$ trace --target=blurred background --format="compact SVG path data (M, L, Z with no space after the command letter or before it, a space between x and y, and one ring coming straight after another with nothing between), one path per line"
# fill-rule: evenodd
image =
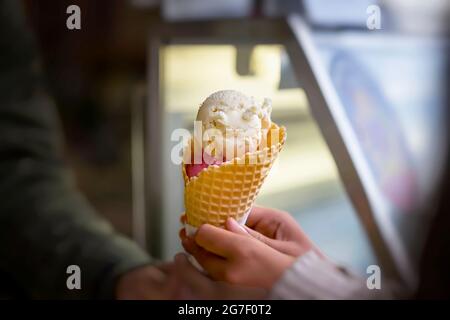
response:
M361 179L368 179L374 191L369 196L377 224L371 228L387 229L385 242L397 242L413 265L419 258L429 219L433 213L432 201L442 168L446 147L446 63L449 35L448 25L449 13L447 1L415 1L315 0L306 1L236 0L232 1L190 0L104 0L40 1L24 0L28 17L38 40L50 88L62 116L66 139L66 157L75 172L79 186L100 213L112 222L117 229L135 239L155 255L168 260L181 249L178 238L179 216L183 209L183 185L180 168L170 160L170 151L179 141L171 141L171 132L177 128L192 129L198 106L209 94L222 89L234 89L256 97L270 97L273 102L273 121L287 127L288 137L286 145L257 199L257 203L289 211L328 256L364 275L368 265L379 263L366 226L347 193L353 186L344 185L336 163L336 149L332 152L323 135L330 123L314 116L305 86L286 45L296 42L286 18L297 13L307 26L316 64L322 69L338 97L340 112L346 120L364 159L351 159L364 162L367 171ZM81 30L68 30L64 27L67 19L66 8L74 3L81 8ZM379 29L370 27L378 12L380 20ZM234 35L239 35L239 40L233 43Z

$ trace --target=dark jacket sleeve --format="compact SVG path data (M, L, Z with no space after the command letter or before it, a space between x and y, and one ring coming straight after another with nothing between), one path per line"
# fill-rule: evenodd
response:
M25 26L21 9L16 0L0 0L0 273L6 274L7 280L19 287L31 298L113 298L114 281L118 275L132 268L148 263L150 259L135 243L117 234L108 223L98 217L84 198L76 189L73 181L62 160L60 138L61 134L54 106L42 87L36 53L29 31ZM68 265L78 265L81 270L81 290L69 290L66 285Z

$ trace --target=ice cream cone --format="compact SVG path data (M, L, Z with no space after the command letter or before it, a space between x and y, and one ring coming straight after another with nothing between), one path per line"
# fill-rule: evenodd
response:
M231 161L216 165L212 165L201 171L198 176L189 178L183 163L182 167L185 187L184 197L187 225L194 229L206 223L222 227L227 219L231 217L244 224L247 216L264 181L285 142L286 136L286 129L273 123L267 135L267 146L252 153L245 154L245 159L236 158Z

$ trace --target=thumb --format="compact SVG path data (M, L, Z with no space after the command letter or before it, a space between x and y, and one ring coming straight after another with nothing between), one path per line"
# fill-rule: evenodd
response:
M246 231L249 235L276 250L282 253L293 256L297 256L299 255L298 250L298 245L291 241L283 241L270 238L246 226L245 227Z
M236 220L232 218L228 218L225 225L226 229L237 234L240 234L245 236L254 238L272 247L273 246L272 241L273 243L273 240L258 232L246 226L241 226Z
M245 226L245 232L249 235L258 240L272 247L273 245L274 240L252 229L247 226Z
M226 220L225 227L227 230L237 234L240 234L248 237L249 236L250 236L246 229L242 226L233 218L229 218Z

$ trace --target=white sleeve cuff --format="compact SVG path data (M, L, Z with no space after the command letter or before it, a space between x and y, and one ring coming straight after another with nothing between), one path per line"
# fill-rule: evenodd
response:
M314 251L309 251L298 259L282 276L272 289L269 298L272 299L388 299L392 297L387 290L379 290L375 289L371 290L367 288L365 279L352 275L340 268L330 261L320 256Z

